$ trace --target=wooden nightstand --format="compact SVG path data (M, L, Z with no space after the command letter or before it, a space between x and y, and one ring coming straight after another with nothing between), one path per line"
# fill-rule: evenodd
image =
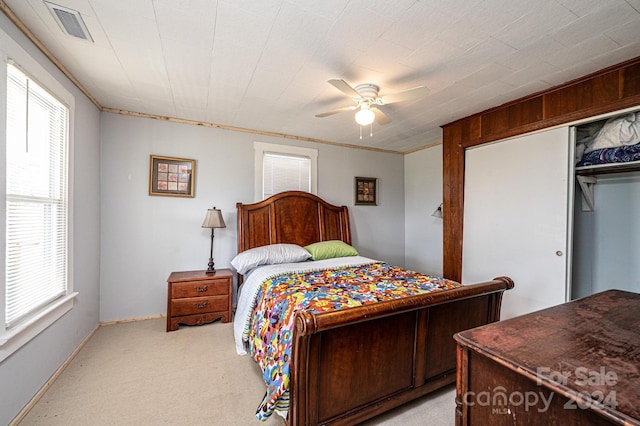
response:
M173 331L179 329L179 324L200 325L220 319L224 322L230 322L232 318L232 281L233 273L228 269L218 269L214 274L206 274L204 270L200 271L192 271L172 272L168 279L167 306L167 321L166 332Z

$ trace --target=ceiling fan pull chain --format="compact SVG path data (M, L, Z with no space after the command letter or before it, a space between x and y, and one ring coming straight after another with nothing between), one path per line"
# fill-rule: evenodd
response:
M360 132L360 140L362 140L362 126L359 126Z
M370 128L370 137L374 136L373 135L373 123L371 123Z

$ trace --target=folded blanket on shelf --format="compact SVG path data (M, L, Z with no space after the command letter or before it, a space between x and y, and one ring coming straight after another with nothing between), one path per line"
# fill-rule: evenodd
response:
M597 165L601 164L618 163L623 163L635 161L640 161L640 143L632 145L626 145L613 148L605 148L593 151L583 155L580 161L576 165L576 167Z
M615 148L640 143L640 112L636 113L629 113L622 116L612 117L604 122L600 121L578 126L576 138L576 148L575 155L576 163L580 163L587 154L607 148Z

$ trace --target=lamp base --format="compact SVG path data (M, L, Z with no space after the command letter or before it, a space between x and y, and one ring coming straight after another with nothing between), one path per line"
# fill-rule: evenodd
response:
M204 272L207 274L213 274L217 271L216 270L214 266L214 263L212 258L210 258L209 261L208 265L208 269Z

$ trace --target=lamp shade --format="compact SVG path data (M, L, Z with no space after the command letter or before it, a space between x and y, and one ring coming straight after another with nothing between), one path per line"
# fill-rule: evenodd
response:
M362 109L355 114L355 120L358 124L362 126L372 124L375 118L375 114L371 109L362 107Z
M221 210L214 208L212 209L208 209L206 216L202 225L202 228L225 228L226 226L222 215Z

